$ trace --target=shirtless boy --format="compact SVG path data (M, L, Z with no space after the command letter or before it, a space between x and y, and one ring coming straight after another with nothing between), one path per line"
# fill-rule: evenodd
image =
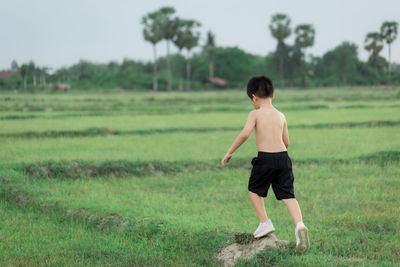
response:
M221 162L222 167L232 158L232 153L242 144L247 140L254 127L255 140L258 151L258 155L251 160L252 168L248 184L248 189L253 206L259 219L260 223L253 236L257 238L267 235L275 231L272 221L267 216L264 204L264 199L267 195L271 183L274 194L277 200L281 200L285 203L294 222L295 227L296 245L296 251L305 253L309 247L308 228L304 225L300 208L295 196L293 187L294 177L292 171L292 163L287 151L289 144L289 138L286 119L283 113L277 110L272 104L274 97L274 88L271 80L265 76L254 76L248 81L247 88L247 93L250 98L255 109L249 113L247 121L243 129L226 153Z

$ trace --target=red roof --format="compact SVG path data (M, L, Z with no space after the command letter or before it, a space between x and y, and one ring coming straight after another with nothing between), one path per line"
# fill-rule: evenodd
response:
M0 78L4 80L7 80L11 75L16 74L18 75L18 71L0 71Z

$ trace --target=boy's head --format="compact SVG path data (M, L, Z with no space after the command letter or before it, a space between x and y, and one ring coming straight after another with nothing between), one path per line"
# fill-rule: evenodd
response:
M270 97L273 99L274 90L272 80L267 77L264 75L256 75L251 78L248 82L247 87L247 94L252 101L253 101L253 95L257 96L259 98L266 98Z

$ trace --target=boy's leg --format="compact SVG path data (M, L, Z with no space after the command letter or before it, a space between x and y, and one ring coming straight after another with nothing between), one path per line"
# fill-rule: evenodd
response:
M265 208L264 203L264 199L256 194L256 193L249 191L250 197L253 205L258 217L259 217L260 222L266 222L268 219Z
M298 202L296 198L292 198L288 199L282 199L282 200L286 205L293 220L296 227L298 222L302 221L302 215Z
M285 204L286 204L291 215L295 225L296 247L296 251L301 253L305 253L309 248L310 247L310 243L308 233L308 228L302 222L302 216L300 208L298 203L296 199L295 198L291 198L289 199L282 199Z

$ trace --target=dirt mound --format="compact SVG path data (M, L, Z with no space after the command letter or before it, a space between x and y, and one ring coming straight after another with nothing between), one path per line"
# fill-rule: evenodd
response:
M235 235L235 242L227 245L222 248L219 252L216 257L217 261L221 263L225 266L231 266L235 264L239 259L248 259L257 253L263 250L268 249L279 248L283 250L287 250L289 245L289 241L283 240L279 240L274 234L270 234L264 237L255 239L251 234L245 233Z

